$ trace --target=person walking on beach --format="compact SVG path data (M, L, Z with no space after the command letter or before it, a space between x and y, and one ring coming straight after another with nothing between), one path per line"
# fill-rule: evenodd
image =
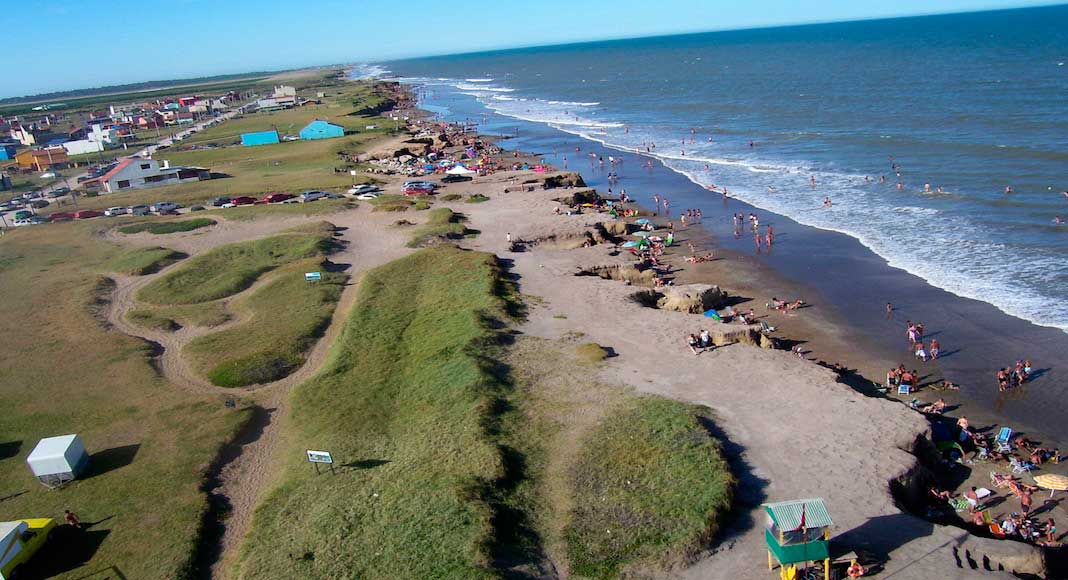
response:
M888 320L892 318L893 308L894 310L892 303L888 302L886 304L886 317Z
M923 362L927 362L927 353L925 349L924 343L922 341L916 343L914 348L915 350L915 356Z
M940 352L940 345L937 339L932 339L930 343L929 352L932 360L937 360Z
M1032 494L1030 490L1024 487L1020 495L1021 506L1021 510L1024 516L1028 515L1032 508Z

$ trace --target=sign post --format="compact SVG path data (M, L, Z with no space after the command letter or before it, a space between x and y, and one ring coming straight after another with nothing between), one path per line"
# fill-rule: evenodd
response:
M333 460L330 452L324 451L306 450L306 454L309 462L313 464L315 467L317 475L320 473L319 468L319 464L326 464L329 466L331 473L336 475L333 466Z
M323 278L321 272L306 272L304 275L306 281L319 281Z

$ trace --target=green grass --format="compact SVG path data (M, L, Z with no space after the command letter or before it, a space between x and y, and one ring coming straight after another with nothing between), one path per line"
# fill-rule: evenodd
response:
M122 274L140 276L154 273L165 267L188 257L184 253L161 247L143 247L125 251L115 257L110 263L108 269Z
M431 208L431 203L425 200L419 200L412 206L414 210L419 211L427 210Z
M0 521L29 517L62 517L64 508L76 511L84 522L97 522L78 536L98 547L87 561L80 562L73 546L55 542L37 557L38 570L29 571L28 578L44 577L71 580L104 570L116 577L167 580L193 577L192 562L207 501L201 487L205 468L248 417L247 411L227 408L219 398L193 393L168 383L151 368L146 342L106 329L100 318L109 289L99 275L108 270L122 249L95 235L100 224L74 222L60 227L21 228L0 237L0 330L5 348L0 349L0 442L3 446L0 463ZM79 433L92 456L92 476L77 481L57 492L39 485L26 466L26 457L41 437Z
M445 194L441 195L439 199L446 202L457 201L461 199L462 195L454 193Z
M656 397L640 397L632 400L609 413L585 441L581 454L570 472L571 487L574 491L573 507L564 533L572 573L591 578L615 578L629 566L636 564L664 565L684 561L705 546L718 529L718 521L730 507L734 480L715 440L699 422L703 409Z
M322 373L293 391L291 418L287 423L289 450L280 484L265 496L258 509L239 564L241 578L491 578L488 544L492 541L491 508L485 500L485 488L504 474L500 452L487 433L499 384L480 357L493 332L487 319L504 316L502 300L496 295L500 276L494 256L444 247L427 249L368 272L361 281L355 305ZM303 457L304 449L329 449L337 463L337 474L317 476Z
M292 232L266 238L226 245L209 251L188 260L177 269L164 275L140 290L136 296L140 301L157 305L191 304L215 300L233 295L246 289L264 274L290 262L306 258L324 255L330 248L333 239L328 234Z
M468 197L463 201L466 203L480 203L488 201L490 198L484 195L480 194L473 194Z
M178 326L189 326L209 328L216 327L232 319L222 300L210 302L184 305L157 307L147 306L127 312L126 318L129 322L145 328L169 331L176 330Z
M416 203L411 196L396 194L384 194L370 201L373 207L372 211L376 212L383 211L389 211L394 212L405 211Z
M182 232L186 232L215 225L217 221L207 218L195 218L191 219L178 221L151 221L134 224L128 226L120 227L119 232L126 234L133 234L145 232L157 235L161 235Z
M302 216L325 215L356 208L358 204L348 199L322 199L311 203L253 205L249 205L211 211L209 213L217 213L231 220L250 221L264 217L285 216Z
M224 387L237 387L271 382L289 375L304 363L305 355L328 325L347 278L345 274L325 272L326 262L318 257L300 261L276 271L271 282L241 301L238 307L249 312L251 317L248 321L223 331L197 338L183 348L183 354L199 372L216 385ZM304 281L303 273L308 271L323 271L323 280L315 282Z
M428 219L426 223L415 229L407 247L420 247L434 240L463 238L469 231L464 225L465 217L446 208L438 208L429 211L427 215Z
M578 345L575 349L577 356L586 362L595 363L604 360L608 355L608 351L599 344L590 342Z

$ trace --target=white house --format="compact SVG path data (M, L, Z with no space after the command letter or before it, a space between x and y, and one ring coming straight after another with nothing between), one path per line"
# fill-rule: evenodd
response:
M211 179L210 171L200 167L173 167L165 160L161 162L153 159L135 157L125 159L121 161L103 175L85 182L87 186L92 187L97 186L108 194L123 190L145 188Z
M68 155L76 155L99 152L105 149L104 143L100 141L95 141L88 139L69 141L62 143L62 147L67 151Z

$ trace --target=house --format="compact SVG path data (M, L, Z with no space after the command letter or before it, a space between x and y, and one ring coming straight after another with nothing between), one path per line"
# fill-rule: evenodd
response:
M279 136L277 130L273 130L269 131L265 131L246 133L241 134L241 144L244 146L253 146L279 143Z
M17 144L7 143L0 143L0 160L8 160L15 159L16 152L17 148Z
M17 154L15 158L19 166L23 168L31 168L36 171L44 171L50 169L62 169L69 166L69 160L67 152L63 147L52 147L54 148L36 149L29 149Z
M178 100L178 104L182 107L187 107L193 104L198 100L198 96L188 96L186 97L180 97Z
M188 167L170 166L169 162L137 157L122 159L105 173L83 183L88 187L111 193L124 190L145 188L211 179L210 171L200 167Z
M296 95L296 90L293 86L281 85L276 87L271 96L257 101L258 109L266 111L293 108L298 104L298 99Z
M60 138L66 139L66 134L46 130L39 128L35 125L20 125L11 129L10 135L24 145L29 146L40 145Z
M95 141L88 139L82 139L64 142L61 146L69 155L79 155L89 153L101 152L105 149L103 141Z
M344 133L343 127L321 120L314 120L300 131L299 135L302 140L327 139L328 138L342 137Z

